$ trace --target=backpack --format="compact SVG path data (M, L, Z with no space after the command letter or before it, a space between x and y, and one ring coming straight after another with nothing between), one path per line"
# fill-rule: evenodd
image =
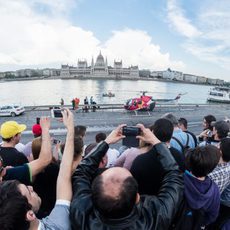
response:
M172 139L174 139L180 146L182 150L183 155L190 147L188 144L189 142L189 137L188 133L186 133L187 137L187 140L185 145L183 145L179 139L173 136L172 135Z
M190 134L193 139L195 146L196 148L197 146L197 139L195 135L193 135L195 134L191 132L187 130L183 132Z
M193 210L195 209L190 208L185 198L183 200L175 217L172 222L172 224L169 229L172 230L200 230L205 229L204 221L205 213L203 209Z

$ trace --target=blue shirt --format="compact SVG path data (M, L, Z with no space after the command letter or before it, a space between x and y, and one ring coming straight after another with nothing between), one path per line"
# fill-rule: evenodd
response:
M173 135L172 136L178 139L185 148L186 146L187 140L189 137L188 146L191 148L195 148L195 143L193 137L188 133L183 132L181 129L177 129L173 131ZM170 142L170 146L175 148L182 153L183 151L181 147L177 141L173 139L171 139Z

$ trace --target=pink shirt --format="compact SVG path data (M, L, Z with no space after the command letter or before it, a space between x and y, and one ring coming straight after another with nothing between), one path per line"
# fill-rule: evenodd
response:
M141 150L138 148L130 148L126 150L122 153L122 154L116 161L114 165L115 166L123 167L129 170L130 170L131 167L134 160L137 156L141 154Z

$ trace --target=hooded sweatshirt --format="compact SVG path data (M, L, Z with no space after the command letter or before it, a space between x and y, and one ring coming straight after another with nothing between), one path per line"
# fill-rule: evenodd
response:
M220 195L218 187L209 177L206 177L204 181L199 180L194 176L187 171L184 174L185 193L185 197L187 201L190 208L197 210L202 208L204 210L205 214L204 220L204 224L207 225L215 221L217 217L219 212L220 200Z

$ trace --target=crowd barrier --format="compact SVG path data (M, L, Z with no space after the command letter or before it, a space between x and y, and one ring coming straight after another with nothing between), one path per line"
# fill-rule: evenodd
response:
M182 103L172 104L160 103L156 103L156 106L154 110L158 109L159 110L162 108L172 108L180 110L183 109L192 109L202 107L212 107L212 106L216 108L217 107L221 108L227 106L224 104L204 104ZM124 104L97 104L95 105L88 105L89 110L90 110L94 107L92 106L96 106L96 110L119 110L124 109ZM60 105L41 105L39 106L35 105L33 106L25 106L26 111L42 111L49 110L52 108L62 107ZM84 111L85 105L81 104L80 104L77 109L80 113L80 111ZM63 107L66 107L71 109L73 107L70 105L64 105Z

